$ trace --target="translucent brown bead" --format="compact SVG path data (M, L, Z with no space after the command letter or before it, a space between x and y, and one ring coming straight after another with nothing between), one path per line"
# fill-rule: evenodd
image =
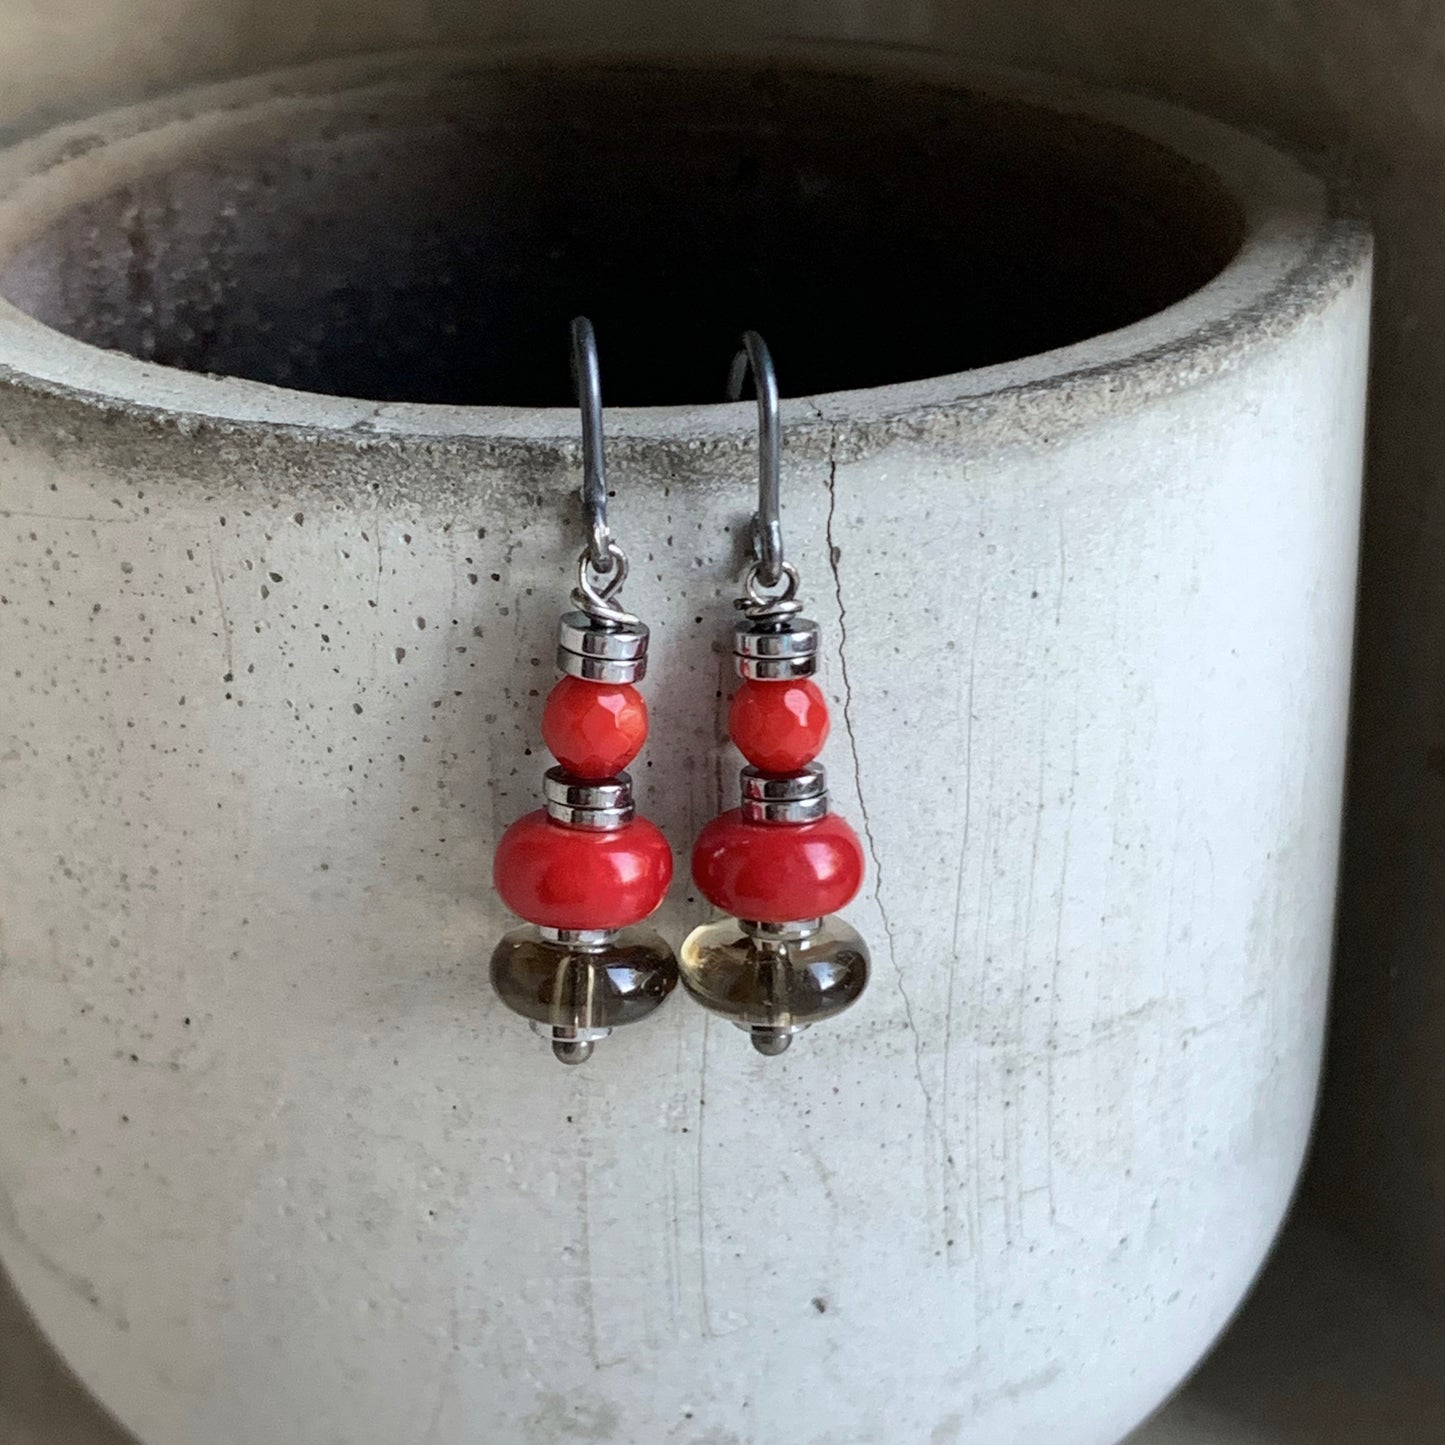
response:
M766 1054L781 1054L802 1029L839 1014L857 1000L867 986L870 954L858 932L836 915L812 925L793 925L776 928L724 919L695 929L682 946L678 962L684 987L701 1005L749 1032L755 1048Z
M531 925L508 932L498 943L491 957L491 982L506 1006L531 1022L536 1032L552 1040L554 1051L563 1062L580 1063L590 1055L594 1043L612 1030L645 1018L660 1006L676 985L679 970L672 949L655 931L638 926L607 934L555 940Z

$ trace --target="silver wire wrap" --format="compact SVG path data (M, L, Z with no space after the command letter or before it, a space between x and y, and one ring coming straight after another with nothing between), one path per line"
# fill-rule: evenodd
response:
M795 565L785 561L781 564L781 578L785 584L781 592L770 592L764 589L761 574L761 563L754 561L743 576L744 596L735 601L734 606L753 622L778 621L800 613L804 604L796 599L799 583L799 575Z
M571 595L572 602L580 610L600 623L627 626L639 625L639 618L614 602L613 598L619 593L628 576L629 566L625 553L615 542L609 542L611 571L600 584L594 580L592 560L588 549L581 552L578 562L577 584Z

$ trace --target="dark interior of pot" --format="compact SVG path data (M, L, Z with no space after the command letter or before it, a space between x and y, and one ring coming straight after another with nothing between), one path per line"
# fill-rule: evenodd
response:
M1059 347L1137 321L1198 289L1228 263L1242 242L1242 215L1211 173L1156 144L1109 125L945 87L798 71L529 65L420 79L382 97L341 94L311 120L205 147L176 168L139 175L64 215L0 271L0 294L38 319L80 340L173 367L373 400L474 404L569 404L568 319L586 312L598 327L608 403L643 405L718 400L739 331L755 326L770 340L787 395L875 386L965 370Z

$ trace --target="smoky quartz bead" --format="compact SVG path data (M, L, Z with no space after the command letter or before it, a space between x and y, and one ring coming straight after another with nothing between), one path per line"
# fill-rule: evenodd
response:
M865 942L853 928L836 915L803 923L771 925L725 919L696 928L682 946L678 964L685 989L703 1006L748 1032L757 1051L770 1055L782 1054L801 1030L841 1013L857 1000L867 986L870 958Z
M616 1028L644 1019L663 1003L678 982L678 967L671 947L654 931L641 927L594 931L552 930L529 925L509 932L497 944L490 963L492 985L507 1007L530 1021L534 1030L551 1041L555 1055L564 1063L581 1063L591 1055L595 1043Z

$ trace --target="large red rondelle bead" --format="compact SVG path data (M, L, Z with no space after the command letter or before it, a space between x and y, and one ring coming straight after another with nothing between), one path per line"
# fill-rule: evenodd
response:
M833 814L809 824L783 824L746 821L740 810L732 810L710 821L699 834L692 856L693 875L699 889L714 906L744 920L773 923L794 922L822 917L846 906L859 891L864 873L864 853L856 833L847 822Z
M661 904L672 878L673 859L668 843L656 826L641 817L616 830L588 830L562 826L540 809L521 818L505 832L496 850L493 873L496 889L509 908L529 923L552 928L587 930L623 928L644 920Z
M750 763L766 772L783 773L796 772L818 757L829 734L830 722L827 702L818 686L810 678L784 681L745 680L735 693L730 704L729 730L736 745Z
M546 702L541 723L544 742L562 766L577 777L592 779L610 778L625 768L639 754L648 734L648 711L643 697L633 686L595 683L566 675L555 685Z

